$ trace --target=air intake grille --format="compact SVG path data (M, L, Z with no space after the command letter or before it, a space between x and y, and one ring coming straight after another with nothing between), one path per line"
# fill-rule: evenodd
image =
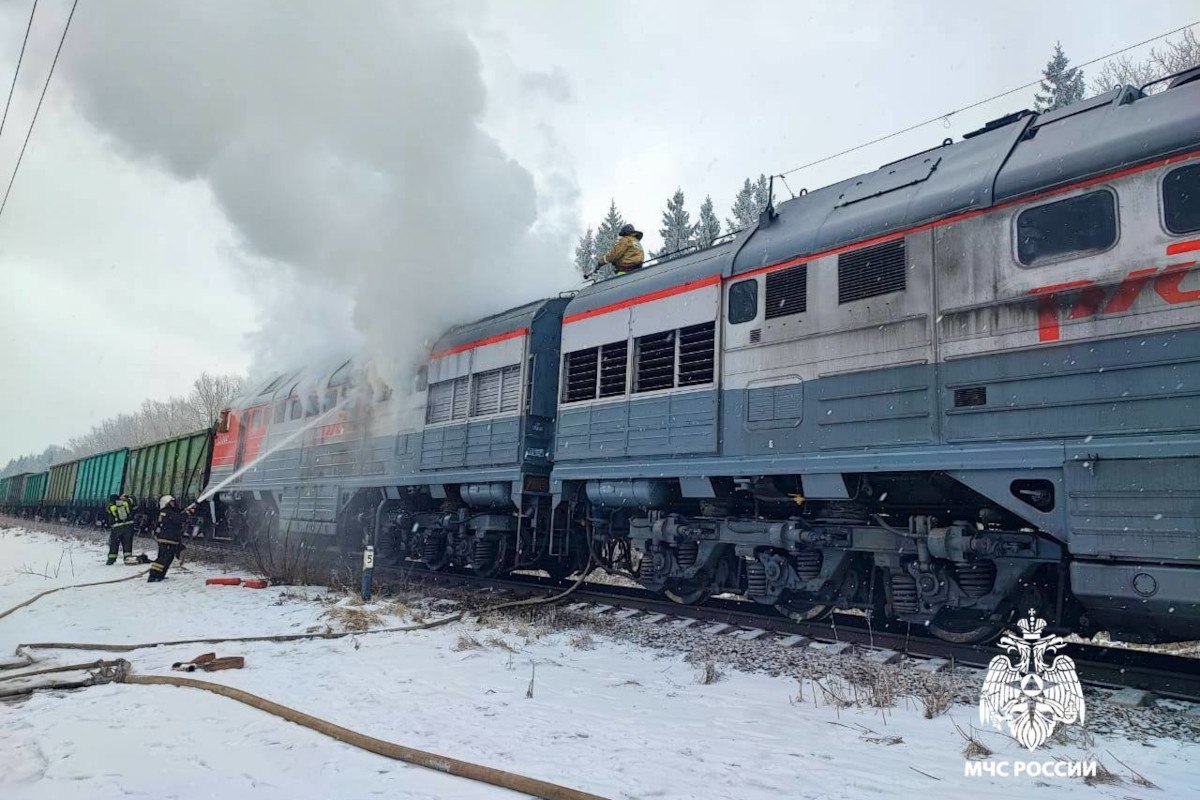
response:
M769 319L806 312L807 280L807 264L802 264L781 271L770 273L766 276L766 289L765 318Z
M469 377L465 376L454 379L453 419L462 419L468 417L469 403L470 399L469 394Z
M638 337L636 343L637 366L634 392L644 392L670 388L674 387L675 357L675 330Z
M501 379L501 370L491 370L486 372L476 374L474 378L471 416L495 413L499 410Z
M564 380L564 402L568 403L594 399L596 395L597 355L597 348L593 347L573 352L567 354L565 359Z
M679 386L686 386L713 382L715 357L715 323L709 322L679 329Z
M626 340L603 345L600 350L600 376L599 397L606 397L624 395L626 388L627 360L628 349Z
M838 255L839 303L845 303L902 290L906 287L906 264L904 240L902 238Z
M954 390L954 408L986 405L987 401L987 393L986 386L979 386Z
M520 377L521 369L520 365L512 365L502 369L502 385L500 407L501 412L514 411L518 409L520 397Z
M751 343L759 343L761 340L761 329L754 329L750 331L749 338Z

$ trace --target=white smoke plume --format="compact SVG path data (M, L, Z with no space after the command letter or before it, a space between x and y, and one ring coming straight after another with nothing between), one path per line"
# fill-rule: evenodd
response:
M204 181L240 236L248 267L245 289L262 302L264 327L254 347L260 369L276 368L320 359L357 344L346 323L347 309L365 345L395 377L422 358L431 339L449 326L537 297L551 296L571 281L562 211L538 196L531 173L504 153L480 125L486 101L480 58L460 18L444 4L217 0L194 3L110 0L80 6L61 65L78 106L126 155L160 165L183 180ZM572 198L571 188L559 186L551 194Z

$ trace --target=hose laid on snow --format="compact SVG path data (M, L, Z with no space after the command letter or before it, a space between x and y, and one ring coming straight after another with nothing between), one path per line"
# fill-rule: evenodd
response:
M17 605L10 608L0 613L0 619L4 618L16 611L31 604L37 600L50 594L67 589L82 588L117 583L144 576L150 571L147 569L135 574L116 579L57 587L42 592Z
M227 697L372 753L547 800L607 800L600 796L545 781L490 767L447 757L368 736L239 689L221 684L174 676L129 676L126 665L117 680L136 685L166 685L202 689ZM24 649L66 649L122 652L145 648L186 644L272 641L281 642L309 639L334 639L354 635L425 630L458 621L470 613L481 614L514 608L555 603L570 595L581 585L593 565L590 558L588 566L571 586L556 595L506 602L476 610L465 610L425 623L357 632L353 631L303 634L195 639L136 644L36 643L17 645L18 655ZM115 662L99 661L27 672L18 677L107 666ZM86 680L55 688L72 688L90 685ZM33 602L36 597L21 605Z
M15 653L20 656L25 649L52 649L112 652L127 652L139 649L190 644L209 644L267 642L285 642L315 639L338 639L350 636L387 633L400 633L431 629L458 621L469 614L483 614L512 608L552 604L564 599L578 589L592 568L592 562L590 558L588 565L572 585L558 594L543 598L532 598L505 602L480 609L468 609L434 620L420 624L356 631L329 632L233 637L213 637L130 644L121 644L49 642L18 644Z
M447 757L368 736L242 690L218 683L173 676L144 676L126 675L123 682L139 685L168 685L201 689L227 697L323 734L342 742L381 756L432 769L451 775L489 784L547 800L606 800L600 796L545 781L490 767Z

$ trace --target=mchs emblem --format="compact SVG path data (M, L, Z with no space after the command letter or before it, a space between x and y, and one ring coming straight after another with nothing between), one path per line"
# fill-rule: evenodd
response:
M989 664L980 701L980 722L1001 729L1006 722L1011 735L1022 745L1032 751L1051 736L1057 725L1084 722L1085 702L1073 659L1055 652L1066 645L1058 635L1042 635L1047 621L1036 616L1035 610L1030 609L1028 617L1019 621L1020 636L1008 631L999 639L1008 654L995 656Z

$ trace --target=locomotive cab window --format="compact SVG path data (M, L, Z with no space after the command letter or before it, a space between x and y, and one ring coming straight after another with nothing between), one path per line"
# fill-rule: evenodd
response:
M1116 243L1118 229L1115 195L1109 190L1100 190L1023 210L1017 217L1017 254L1019 263L1025 266L1035 266L1055 260L1098 253L1108 249Z
M731 285L729 290L728 303L728 319L731 324L741 324L755 319L758 311L758 281L754 279L748 279Z
M1192 164L1169 172L1165 177L1163 183L1164 224L1171 234L1182 234L1200 231L1200 164Z

